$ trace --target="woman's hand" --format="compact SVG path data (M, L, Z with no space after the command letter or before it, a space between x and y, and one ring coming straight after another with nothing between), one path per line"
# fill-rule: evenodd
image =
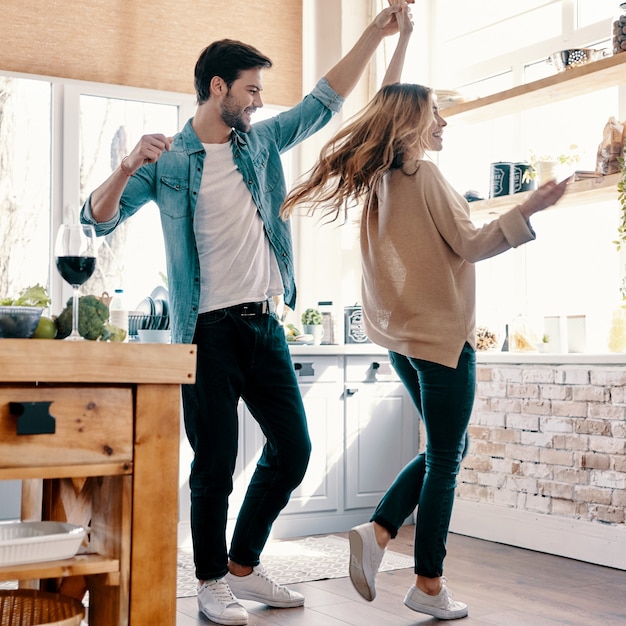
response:
M407 2L401 2L398 0L390 0L390 6L400 6L401 10L395 13L393 16L400 34L398 40L396 48L383 78L381 87L394 83L400 82L401 78L407 49L410 38L413 31L413 23L410 10Z
M411 12L407 2L397 2L403 6L402 11L395 14L396 22L397 22L400 35L400 37L410 37L412 33L413 29L413 24ZM393 0L390 0L390 3L393 3Z
M518 208L526 220L533 214L545 209L557 203L565 192L571 178L570 176L559 183L553 180L546 183L540 187L523 203Z

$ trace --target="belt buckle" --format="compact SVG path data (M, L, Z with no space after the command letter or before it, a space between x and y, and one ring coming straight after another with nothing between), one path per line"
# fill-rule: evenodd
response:
M240 317L253 317L259 315L265 315L271 312L271 306L269 300L240 305Z

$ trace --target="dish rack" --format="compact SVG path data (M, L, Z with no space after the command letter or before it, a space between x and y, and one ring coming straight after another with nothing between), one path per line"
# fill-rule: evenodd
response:
M40 522L16 522L0 523L0 566L31 563L71 558L76 554L87 533L87 528L63 522L47 521Z

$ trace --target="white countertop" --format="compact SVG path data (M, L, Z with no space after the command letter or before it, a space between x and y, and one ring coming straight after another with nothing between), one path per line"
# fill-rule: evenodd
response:
M550 353L528 352L510 352L486 351L477 353L477 360L478 364L524 364L528 363L537 364L554 364L561 365L574 364L593 365L597 364L606 365L626 365L626 353L604 353L600 354L586 353Z
M538 364L579 364L592 365L596 364L613 365L626 365L626 353L605 353L601 354L581 353L554 353L485 351L477 353L477 364L525 364L529 363ZM387 354L387 350L373 343L364 343L362 344L323 345L299 345L289 344L290 352L295 355L336 356L383 355Z
M294 355L338 356L349 355L386 355L389 351L373 343L353 344L329 345L300 345L289 343L290 352Z

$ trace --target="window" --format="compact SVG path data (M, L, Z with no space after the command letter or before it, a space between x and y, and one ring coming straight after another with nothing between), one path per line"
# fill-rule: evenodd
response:
M104 181L119 164L122 158L130 152L143 134L158 132L170 137L177 132L179 124L178 107L174 105L81 94L79 102L80 110L80 206L84 203L88 195ZM85 290L98 295L105 291L111 294L115 288L123 288L128 305L133 307L149 295L155 287L167 284L164 246L158 209L154 203L150 203L104 238L106 244L99 247L97 271L85 286Z
M614 245L619 219L617 201L593 205L550 209L531 218L538 240L477 265L477 322L500 331L518 315L526 317L539 336L544 332L544 317L558 315L585 315L587 351L606 352L607 332L612 310L620 300L621 262ZM433 86L457 89L469 98L484 96L554 74L556 69L546 62L550 54L561 49L577 47L609 47L612 18L620 3L591 0L514 3L490 3L490 10L485 12L484 3L449 0L434 2ZM596 152L609 116L624 118L619 88L591 92L577 98L474 124L452 117L444 133L444 150L436 157L443 172L460 194L473 189L488 198L490 164L499 161L528 161L533 156L577 153L579 161L560 173L565 176L575 170L596 170Z
M481 94L469 93L470 97L494 93L489 88L495 86L484 80L508 72L513 72L514 84L520 84L536 78L525 74L525 67L537 64L544 64L550 55L560 50L578 47L607 47L612 32L611 19L619 7L619 0L531 0L522 3L502 2L490 2L487 9L485 1L439 0L429 4L433 26L431 40L432 86L441 89L457 89L480 83L483 90ZM420 82L420 77L416 76L413 80Z
M577 0L576 5L577 14L576 17L576 24L577 28L581 28L595 24L600 21L614 16L617 12L619 8L620 0Z
M158 132L171 136L182 127L195 111L195 96L74 81L0 75L0 297L17 295L23 288L37 282L48 286L53 299L50 313L59 314L71 294L70 288L57 273L52 260L52 246L58 225L63 221L78 220L79 210L90 192L102 183L145 133ZM164 248L159 214L155 204L149 204L100 242L96 274L83 286L83 292L99 295L104 291L111 293L119 286L125 290L127 300L132 307L150 294L154 288L167 283ZM277 114L281 108L266 105L255 114L255 122ZM286 178L291 176L290 158L286 156L284 160Z
M25 286L38 283L46 285L48 281L50 248L51 164L51 84L48 82L8 76L0 76L0 297L15 297Z

